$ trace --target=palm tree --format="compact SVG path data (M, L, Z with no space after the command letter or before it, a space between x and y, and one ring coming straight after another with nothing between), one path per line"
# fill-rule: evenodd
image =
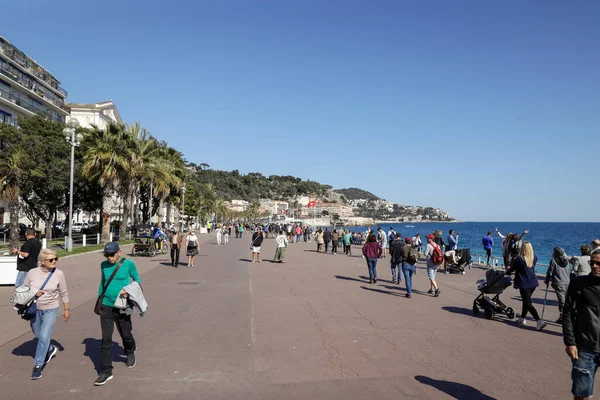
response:
M18 247L19 239L19 231L18 224L20 208L19 197L19 184L22 178L23 170L26 161L27 155L19 146L11 155L6 158L0 159L0 198L7 199L10 216L10 246L14 248Z
M97 179L103 190L103 203L102 207L103 211L102 226L102 242L108 242L110 237L111 203L113 193L131 172L130 155L127 146L126 133L126 125L112 123L103 130L93 129L90 134L84 136L84 143L86 147L83 158L82 175L89 179Z
M201 199L201 212L204 217L205 215L207 219L210 219L214 212L215 212L215 208L217 204L218 198L216 191L214 187L211 183L203 185Z

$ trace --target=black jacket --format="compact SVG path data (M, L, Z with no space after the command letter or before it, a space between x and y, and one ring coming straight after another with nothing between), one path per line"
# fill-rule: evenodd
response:
M263 241L264 237L262 233L263 232L254 232L252 237L252 241L251 245L255 247L260 247Z
M389 250L391 258L390 263L393 265L398 265L402 263L403 261L403 254L402 250L404 245L401 239L396 239L391 242Z
M442 235L437 234L436 236L435 234L434 242L443 250L444 247L447 247L446 243L445 243L443 238Z
M326 242L330 242L332 238L332 232L328 230L324 232L324 241Z
M563 332L565 345L570 346L576 346L594 352L600 352L600 277L596 277L590 274L572 279L568 289L563 312Z

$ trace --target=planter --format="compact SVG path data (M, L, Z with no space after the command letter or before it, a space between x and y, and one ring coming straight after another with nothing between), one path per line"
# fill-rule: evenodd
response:
M17 256L0 256L0 285L14 285L16 281L17 273Z

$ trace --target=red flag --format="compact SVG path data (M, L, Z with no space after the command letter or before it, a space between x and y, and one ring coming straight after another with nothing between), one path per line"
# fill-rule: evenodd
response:
M316 200L312 200L314 201L310 201L307 206L308 208L315 207L316 205Z

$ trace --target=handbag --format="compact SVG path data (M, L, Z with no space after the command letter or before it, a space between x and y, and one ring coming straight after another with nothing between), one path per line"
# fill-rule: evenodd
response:
M37 314L37 305L36 305L38 297L36 291L36 295L27 303L25 307L19 307L19 311L21 318L28 321L34 319ZM54 268L42 285L39 290L42 291L54 273L55 269Z
M121 260L109 278L104 287L101 294L98 297L94 307L94 313L98 315L101 315L101 307L103 299L105 295L106 290L123 263L125 262L126 258L122 258Z
M21 285L15 289L13 296L11 298L11 302L17 305L26 305L34 298L37 293L38 289L31 285Z

